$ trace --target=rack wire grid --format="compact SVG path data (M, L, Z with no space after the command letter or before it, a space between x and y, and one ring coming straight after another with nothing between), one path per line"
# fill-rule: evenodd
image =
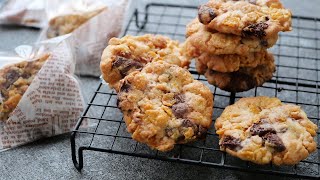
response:
M258 165L235 158L219 150L218 139L213 126L210 129L205 140L182 145L177 145L172 151L164 153L151 149L145 145L137 142L131 139L131 135L126 130L126 126L123 120L122 114L116 104L117 99L116 93L103 83L100 83L91 100L72 133L71 140L72 159L75 166L79 171L83 168L83 155L84 151L96 151L170 161L187 163L207 166L225 168L241 171L289 176L293 177L316 178L320 178L320 156L319 152L320 134L319 130L315 139L318 145L317 150L306 159L294 166L290 166ZM262 86L243 93L232 94L221 90L207 83L204 76L197 74L194 64L191 65L190 72L194 75L195 79L199 80L208 85L214 94L214 106L213 125L215 120L221 113L225 107L242 97L259 96L268 96L280 98L283 102L296 104L301 106L306 112L311 120L319 126L319 93L320 65L319 61L320 53L320 19L293 16L293 32L281 33L277 44L271 50L275 55L277 70L273 78ZM166 4L147 4L143 12L135 11L126 27L125 34L140 35L148 33L157 34L162 34L181 41L185 39L185 25L197 16L197 7L193 6L170 5ZM89 127L84 126L90 121L93 125ZM140 20L141 16L144 20Z

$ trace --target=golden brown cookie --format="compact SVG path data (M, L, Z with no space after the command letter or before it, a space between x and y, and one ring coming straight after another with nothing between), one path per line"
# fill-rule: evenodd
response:
M215 124L216 132L220 138L220 149L243 160L250 161L259 164L267 164L271 162L277 165L293 165L308 157L308 155L317 149L317 145L313 138L316 136L317 130L317 126L307 118L307 116L303 110L297 105L281 103L280 99L265 97L253 97L249 98L243 98L241 99L233 105L227 107L216 121Z
M233 72L237 71L241 68L254 68L261 64L264 64L269 61L274 61L273 55L269 53L265 50L258 52L250 53L246 55L242 56L236 54L222 55L214 55L206 53L203 53L196 59L200 62L205 65L209 69L220 72Z
M214 55L229 54L237 54L242 56L251 52L259 52L268 48L272 47L276 43L278 38L278 33L268 39L262 38L256 38L254 37L246 38L239 36L230 34L226 34L215 31L210 30L198 21L198 19L194 19L192 22L187 25L186 37L187 37L184 49L190 57L196 57L203 53L216 54Z
M24 94L36 75L48 58L50 56L47 54L34 61L25 61L4 67L4 68L0 69L0 121L4 121L8 119L10 113L15 109L23 95Z
M128 131L132 134L132 138L153 148L162 151L167 151L172 149L176 143L186 143L205 136L207 130L212 122L213 102L213 96L208 87L193 78L189 71L176 65L170 64L163 61L158 61L147 64L142 71L136 71L128 75L121 81L120 90L118 94L118 106L123 112Z
M190 59L183 55L181 49L181 45L178 41L174 41L167 37L159 35L146 34L142 36L131 36L129 35L122 38L113 38L109 41L109 45L107 47L104 51L102 55L100 68L104 79L110 86L118 91L119 81L132 72L136 70L141 70L144 65L150 62L155 61L165 61L172 64L175 64L181 67L187 68L189 67Z
M62 15L52 18L49 22L49 27L47 31L47 36L48 38L52 38L70 33L72 32L90 19L100 13L104 10L106 9L106 7L102 7L96 10L83 13L79 13Z
M275 66L273 58L272 60L258 66L254 68L241 68L237 71L233 72L225 73L214 71L210 69L205 65L198 61L196 61L196 69L200 74L204 74L210 84L214 85L223 90L231 92L240 92L249 90L255 87L261 86L262 84L271 79L275 70Z
M199 20L209 28L223 33L227 33L234 34L239 36L248 37L268 38L273 36L281 31L290 31L292 22L291 17L292 15L290 10L284 8L279 0L236 0L238 1L230 0L211 0L203 5L199 7L198 16Z

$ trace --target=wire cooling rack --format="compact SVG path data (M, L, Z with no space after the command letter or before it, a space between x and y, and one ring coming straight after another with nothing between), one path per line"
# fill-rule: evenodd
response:
M110 89L107 85L100 83L91 100L72 133L71 138L72 159L75 166L80 171L83 167L83 153L86 151L97 151L149 158L170 161L187 163L207 166L225 168L248 172L290 176L294 177L315 178L320 178L320 156L319 152L320 136L318 130L316 140L318 144L317 151L312 154L305 160L294 166L275 166L271 164L262 166L240 160L225 153L219 150L218 139L213 126L210 129L205 140L183 145L177 145L172 151L165 153L152 150L145 145L132 140L130 135L126 130L126 126L123 120L122 115L116 105L117 98L115 92ZM278 43L271 50L275 56L277 66L277 70L272 80L266 83L262 86L243 93L232 94L221 90L207 83L206 79L195 71L194 63L191 66L190 71L196 78L209 86L214 94L215 100L213 122L219 116L225 107L241 97L258 96L265 96L278 97L284 102L298 104L306 111L310 119L319 126L319 93L320 65L319 61L320 53L320 20L315 18L298 17L296 15L293 19L293 31L288 33L281 34ZM197 11L197 7L153 3L146 6L144 12L135 11L126 28L125 34L140 35L148 33L157 34L162 34L178 40L183 41L185 37L185 25L196 16ZM87 128L83 128L88 121L94 125Z

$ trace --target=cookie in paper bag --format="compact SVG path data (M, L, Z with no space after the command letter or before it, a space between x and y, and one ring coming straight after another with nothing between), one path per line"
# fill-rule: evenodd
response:
M50 54L46 54L38 59L31 61L25 61L7 66L1 69L0 70L0 121L5 121L8 117L11 112L15 109L23 95L30 85L36 75L48 58Z
M102 7L98 9L93 11L72 14L60 15L51 19L49 22L49 27L47 31L47 38L51 38L67 34L72 32L90 19L106 9L106 7Z

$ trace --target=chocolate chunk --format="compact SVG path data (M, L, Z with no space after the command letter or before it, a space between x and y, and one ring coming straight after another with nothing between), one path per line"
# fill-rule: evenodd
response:
M283 143L281 139L276 134L272 133L269 133L265 134L262 138L262 139L271 144L274 149L278 152L281 152L285 150L286 148Z
M141 70L143 66L143 64L137 61L129 59L123 57L117 56L116 61L115 60L112 64L112 68L117 68L119 71L122 77L124 77L132 70Z
M129 91L131 87L131 85L126 81L125 81L121 84L120 91L121 92L129 92Z
M10 87L20 76L19 72L18 72L15 70L12 69L8 71L6 75L6 81L5 85L4 85L6 89Z
M128 59L123 57L117 56L116 59L117 60L112 63L112 68L116 67L120 67L121 65L125 64L125 63Z
M256 5L256 0L249 0L249 3Z
M252 134L253 136L257 135L261 137L268 133L272 133L274 134L276 133L275 129L271 128L265 128L260 126L262 125L255 123L250 129L251 136Z
M268 41L266 40L261 40L260 43L262 46L268 47Z
M265 19L267 21L271 20L270 19L270 18L266 16Z
M173 135L172 128L166 128L165 131L166 135L169 137Z
M241 148L242 148L241 144L241 140L237 138L235 138L231 136L225 136L223 139L222 143L221 141L221 146L222 146L229 149L234 150Z
M260 38L265 37L266 35L265 29L269 28L268 27L268 24L264 22L258 22L260 23L252 24L244 28L242 32L242 36L245 37L250 37L254 36Z
M207 129L203 127L200 125L198 127L198 131L196 135L198 138L203 139L205 138L207 133Z
M217 16L214 11L214 10L209 7L205 5L201 5L200 7L199 5L198 12L198 18L201 23L206 25L207 24L208 24Z
M184 135L180 135L177 139L176 141L178 142L176 143L180 143L185 140L185 136Z
M186 102L185 101L185 97L184 94L177 94L174 96L175 102L176 100L175 104L182 103Z
M185 119L184 121L183 119L182 126L185 127L192 127L196 125L191 121L187 119Z
M22 78L27 79L32 76L30 75L32 74L27 73L23 73L21 76Z
M188 112L188 105L184 103L177 103L179 104L174 104L172 107L173 114L177 117L175 118L181 118L185 117Z

